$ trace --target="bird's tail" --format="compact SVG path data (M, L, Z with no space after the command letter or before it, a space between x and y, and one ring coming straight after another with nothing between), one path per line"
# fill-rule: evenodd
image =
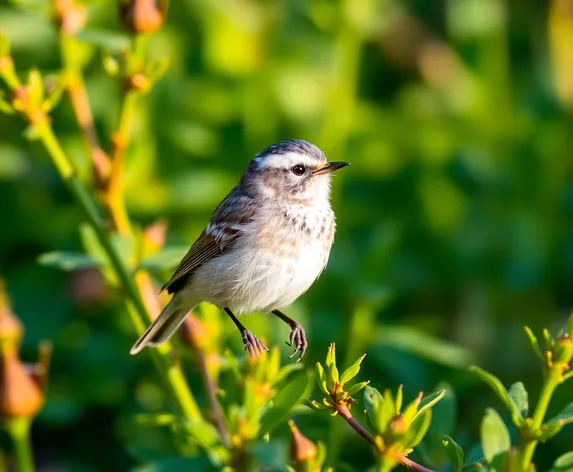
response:
M169 340L174 333L184 320L186 315L193 307L185 309L176 294L172 299L165 307L161 313L152 323L136 342L129 352L133 355L139 353L146 346L155 347Z

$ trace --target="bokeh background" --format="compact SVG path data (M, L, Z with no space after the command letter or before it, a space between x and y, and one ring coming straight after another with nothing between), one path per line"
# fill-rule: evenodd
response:
M339 227L329 266L314 287L287 312L306 327L310 345L305 361L310 366L323 358L329 343L335 340L342 363L367 352L360 377L380 389L403 384L407 398L447 384L455 394L457 417L454 435L466 448L477 442L480 421L487 405L502 411L500 402L466 370L473 362L493 372L507 384L523 379L535 400L541 381L540 368L529 348L522 327L561 329L573 305L573 0L291 0L184 0L172 2L164 27L149 40L150 54L170 60L167 73L138 105L133 142L126 161L127 200L132 218L144 225L161 218L169 223L168 245L189 246L204 228L216 204L231 189L253 154L275 141L296 137L318 144L332 160L349 160L353 165L337 174L333 182L333 203ZM52 339L54 352L47 403L33 429L36 458L44 470L127 470L145 455L131 421L134 412L161 407L163 394L146 353L133 358L127 354L134 340L121 299L94 270L65 273L37 264L38 255L55 250L81 250L80 214L40 145L23 138L24 123L0 114L0 269L16 311L26 327L23 356L32 359L39 340ZM56 33L50 19L50 2L39 0L0 1L0 27L10 37L18 70L38 66L45 74L61 69ZM99 132L105 147L117 122L120 88L104 71L101 54L86 48L86 81ZM314 412L297 422L308 437L326 441L333 454L360 470L373 463L368 448L342 423ZM112 50L122 35L114 2L89 1L84 41ZM52 116L55 130L80 168L88 172L86 153L66 98ZM282 349L286 359L288 329L277 320L255 314L244 322ZM538 470L543 470L573 443L573 427L537 451ZM571 384L558 390L548 414L557 413L573 395ZM189 361L188 374L200 400L204 401L196 368ZM230 346L240 352L240 342L231 323L226 323Z

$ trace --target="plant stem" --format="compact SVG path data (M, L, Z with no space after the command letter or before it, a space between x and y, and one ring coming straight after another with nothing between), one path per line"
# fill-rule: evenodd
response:
M76 59L78 55L76 40L67 33L60 31L60 45L62 61L64 66L65 87L69 97L75 117L82 135L86 147L91 160L95 179L98 187L103 187L110 171L111 164L109 156L106 154L100 145L95 128L93 116L82 73L81 68Z
M5 421L6 429L11 439L13 445L16 468L16 472L34 472L35 470L30 439L31 418L18 418L10 419Z
M555 390L562 380L562 373L560 369L554 367L549 369L545 376L540 395L532 419L531 430L536 431L541 427L552 396ZM538 442L537 440L528 438L524 441L521 456L521 470L524 472L528 471Z
M372 446L382 458L383 454L378 447L374 439L370 433L354 418L345 404L339 404L336 410L341 417L364 439ZM404 455L400 455L397 459L402 464L412 470L419 472L434 472L434 471L423 466L408 458ZM391 470L391 466L387 463L391 462L383 458L381 461L382 466L381 471Z
M131 225L129 217L127 213L123 191L124 184L123 177L123 170L125 153L129 143L131 127L135 113L136 100L139 92L133 89L126 92L122 106L117 131L113 133L112 138L113 147L112 154L111 171L105 197L106 203L110 209L115 229L121 234L131 234Z
M137 332L142 332L144 328L144 320L150 319L147 310L133 281L131 273L125 265L119 252L106 232L104 223L93 200L85 187L77 177L71 163L66 156L47 119L45 121L36 125L40 139L57 168L63 180L82 208L89 222L96 233L99 241L106 253L112 266L129 301L132 322ZM171 346L167 344L150 351L151 356L180 410L187 420L198 421L202 419L202 415L182 372L180 366L176 363Z

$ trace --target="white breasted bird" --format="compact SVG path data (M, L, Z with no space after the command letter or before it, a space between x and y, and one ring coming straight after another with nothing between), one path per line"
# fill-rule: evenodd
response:
M169 281L163 288L174 296L171 300L131 349L131 354L136 354L148 345L154 347L168 340L182 323L186 315L200 302L207 301L223 309L239 329L246 349L252 357L268 349L252 332L245 328L235 315L256 311L271 312L291 326L290 343L294 348L293 357L298 351L300 360L305 354L307 344L304 328L279 310L289 305L308 289L326 266L335 234L335 217L330 204L330 173L349 164L345 162L330 162L319 148L303 140L294 139L275 144L258 153L250 163L237 185L218 206L206 228L185 256Z

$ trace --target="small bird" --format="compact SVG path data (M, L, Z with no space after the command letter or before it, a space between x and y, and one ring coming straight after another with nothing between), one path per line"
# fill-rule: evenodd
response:
M200 302L207 301L223 309L239 329L246 350L254 357L269 349L239 321L236 315L257 311L271 312L291 327L289 346L294 346L292 357L299 352L298 363L308 347L303 326L278 310L289 305L310 288L327 264L335 232L335 217L330 205L330 173L350 164L346 162L329 162L323 152L316 146L303 140L293 139L269 146L254 157L243 174L238 184L217 207L210 222L190 249L171 278L162 289L173 295L171 300L131 349L131 354L136 354L147 346L155 347L167 341L182 323L186 315Z

